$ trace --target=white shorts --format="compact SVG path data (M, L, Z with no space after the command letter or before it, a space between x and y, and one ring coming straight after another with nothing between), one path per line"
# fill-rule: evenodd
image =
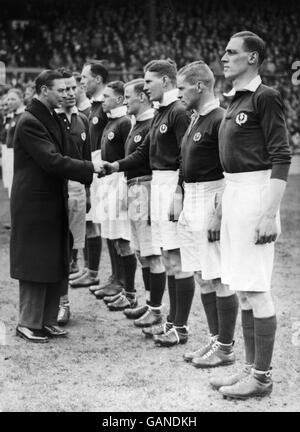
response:
M130 241L130 225L127 210L127 182L124 173L114 173L98 180L95 198L96 198L96 204L94 204L93 223L101 223L101 236L111 240L122 239Z
M184 272L191 272L202 271L202 279L209 280L221 277L220 242L209 242L207 233L208 225L223 191L224 187L224 179L215 181L195 183L184 183L184 189L185 193L184 198L183 209L180 215L178 223L178 233L180 241L180 247L182 270Z
M159 247L166 251L179 248L180 244L177 229L177 222L173 222L169 221L169 211L171 203L175 193L178 181L178 171L167 170L167 171L154 170L152 174L151 191L151 216L152 238L152 243L155 248Z
M255 245L255 229L262 215L268 198L270 182L270 170L230 174L225 173L226 184L222 200L222 212L221 235L220 241L221 249L221 278L223 283L229 285L230 289L237 291L250 291L264 292L270 290L274 256L274 242L261 245ZM280 218L278 211L277 218L278 229L280 233Z
M4 187L8 189L8 195L10 198L13 178L13 174L14 156L13 148L7 148L7 146L6 145L2 145L2 173L3 183Z
M69 197L68 201L69 217L69 226L73 236L74 242L73 249L80 249L84 248L85 241L86 225L85 217L86 213L86 194L84 185L78 182L69 180L68 185L68 189Z
M140 252L141 257L145 257L153 255L161 255L161 248L152 244L152 227L150 224L150 208L151 186L151 180L144 181L134 184L134 179L132 179L131 183L128 187L128 215L130 222L131 234L131 238L134 249Z
M97 174L94 173L93 178L93 180L90 186L90 195L91 207L90 211L86 214L86 220L89 221L93 221L95 218L95 213L96 207L98 203L97 192L99 186L100 180L97 175ZM91 158L92 162L100 162L101 160L101 150L97 150L93 152L92 151Z

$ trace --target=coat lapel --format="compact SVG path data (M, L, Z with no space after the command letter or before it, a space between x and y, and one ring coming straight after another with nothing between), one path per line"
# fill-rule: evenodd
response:
M48 109L43 103L36 99L33 99L31 104L25 109L36 117L44 126L48 131L62 153L64 153L64 149L66 145L66 134L64 130L61 126L60 121L55 111L52 116Z

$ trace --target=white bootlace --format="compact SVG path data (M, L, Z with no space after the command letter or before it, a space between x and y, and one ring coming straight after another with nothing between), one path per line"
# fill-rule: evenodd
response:
M207 359L215 353L218 349L220 345L218 341L215 341L208 352L201 358L206 359Z

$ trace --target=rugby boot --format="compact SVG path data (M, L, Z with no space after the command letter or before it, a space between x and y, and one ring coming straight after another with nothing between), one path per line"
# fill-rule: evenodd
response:
M235 384L251 373L252 365L248 365L246 364L242 370L234 374L228 376L224 376L224 374L210 378L209 382L211 386L217 389L224 386L231 386Z
M188 331L188 327L186 326L174 326L165 333L161 335L154 335L153 337L155 344L156 344L163 347L169 347L180 344L183 344L187 342L189 333Z
M116 280L114 276L112 275L110 276L109 276L108 280L105 284L98 286L100 285L92 286L89 289L89 290L92 294L96 291L106 288L116 283Z
M221 342L216 341L212 346L207 353L206 353L201 357L194 357L192 361L192 365L198 368L208 368L227 365L233 364L235 361L235 355L233 349L233 343L227 345L219 343Z
M133 308L137 306L137 300L134 294L125 293L125 294L120 295L117 300L113 302L108 304L108 309L111 311L121 311L128 308Z
M190 362L194 359L192 358L201 357L207 353L211 348L218 337L218 335L214 335L216 336L211 336L211 337L208 343L203 347L202 347L195 351L191 351L186 353L184 353L183 358L186 362Z
M222 394L224 398L233 399L240 399L244 400L253 397L263 397L268 395L272 392L273 386L273 382L271 376L271 371L263 372L252 369L251 373L247 375L236 383L230 386L223 386L219 388L220 393Z
M129 319L137 319L141 317L148 311L148 307L147 305L143 305L132 309L125 309L123 313Z
M121 285L114 285L106 288L100 289L99 289L93 292L93 293L97 299L102 299L105 297L109 297L114 296L122 292L123 290L123 286Z
M69 281L75 281L73 280L77 279L83 275L87 273L88 270L85 266L84 268L80 270L76 273L69 274Z
M169 322L165 322L163 323L157 324L150 327L146 327L142 329L142 331L146 337L151 338L157 335L161 335L166 333L173 327L173 323Z
M70 285L73 289L74 288L88 287L92 285L97 285L99 284L99 280L98 273L97 271L88 270L87 272L77 279L70 281Z
M103 299L104 303L107 305L116 301L120 296L124 295L124 291L122 289L122 291L112 296L105 296Z
M161 307L156 307L148 306L148 310L139 318L134 321L135 326L140 328L149 327L153 325L158 324L162 322L162 318Z
M57 323L59 326L63 326L67 324L69 322L71 314L70 311L70 303L68 302L66 302L59 305L58 317L57 318Z

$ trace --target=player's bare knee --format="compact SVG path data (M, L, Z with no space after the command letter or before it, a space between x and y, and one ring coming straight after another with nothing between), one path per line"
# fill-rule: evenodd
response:
M118 246L119 252L121 256L125 256L132 255L133 253L133 251L130 245L130 242L126 240L120 239L122 240L118 240Z
M148 264L149 262L150 272L153 273L157 273L155 274L162 273L165 271L165 267L161 256L154 256L154 255L152 256L147 258Z

